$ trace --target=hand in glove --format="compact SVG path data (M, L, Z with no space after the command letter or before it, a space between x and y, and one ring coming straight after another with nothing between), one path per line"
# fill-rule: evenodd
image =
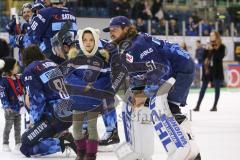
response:
M16 34L15 39L16 46L21 47L23 47L24 39L24 35L17 35Z
M6 25L6 29L9 33L11 35L16 35L17 34L16 31L16 19L14 16L13 19Z

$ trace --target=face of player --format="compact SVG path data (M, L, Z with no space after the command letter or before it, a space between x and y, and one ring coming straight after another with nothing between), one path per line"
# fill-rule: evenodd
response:
M92 33L84 33L83 36L83 44L86 50L86 51L90 53L93 49L95 45L95 41L93 36Z
M110 37L112 41L116 43L120 43L121 41L125 39L127 31L127 27L124 28L124 29L121 27L112 27L114 28L110 28Z
M24 8L23 11L23 16L24 20L29 21L30 17L32 16L32 12L31 9L27 8Z

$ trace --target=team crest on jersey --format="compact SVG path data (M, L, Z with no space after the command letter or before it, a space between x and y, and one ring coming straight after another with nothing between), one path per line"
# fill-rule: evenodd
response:
M126 53L126 60L131 63L133 63L133 56L128 53Z

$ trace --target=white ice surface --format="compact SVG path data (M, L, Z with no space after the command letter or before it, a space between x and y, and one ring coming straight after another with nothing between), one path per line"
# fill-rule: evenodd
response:
M211 112L209 111L212 106L214 99L214 93L206 93L205 97L202 103L200 112L192 112L192 128L195 134L200 150L201 150L202 160L236 160L240 159L239 157L240 145L240 92L229 92L225 91L221 93L217 112ZM6 160L10 159L15 160L20 160L25 159L31 160L35 159L52 160L67 159L74 160L75 158L74 154L67 158L64 154L59 153L48 156L42 157L38 157L26 158L22 155L16 151L8 153L9 152L2 152L2 145L0 145L0 160ZM153 160L166 160L166 155L164 151L162 146L158 140L157 136L155 136L155 153L153 156ZM183 111L189 116L189 110L193 108L196 104L198 94L193 93L188 96L188 104ZM98 160L117 160L113 152L108 153L102 152L98 154ZM1 108L0 113L0 144L2 144L2 135L5 121L4 118L3 111ZM100 116L98 123L99 132L100 138L105 129L101 118ZM122 124L119 117L119 133L122 142L124 140L124 136ZM11 148L15 148L14 147L13 129L10 136L10 144ZM117 113L120 114L120 106Z

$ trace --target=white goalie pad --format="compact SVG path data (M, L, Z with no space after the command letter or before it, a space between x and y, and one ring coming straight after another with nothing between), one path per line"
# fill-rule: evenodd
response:
M115 148L115 152L119 160L123 160L138 159L150 160L154 152L154 130L152 126L151 119L151 112L148 107L144 107L144 106L138 108L134 108L129 105L125 104L123 107L123 115L122 113L123 119L124 127L126 142L122 143L122 144Z
M157 93L157 95L152 98L150 102L150 105L152 120L154 124L154 127L161 142L168 155L168 160L192 160L199 152L198 153L198 148L195 144L194 140L189 140L189 138L187 134L191 133L190 130L190 126L185 127L188 122L187 119L180 125L178 123L175 119L170 110L169 107L167 99L168 93L171 88L175 82L175 78L171 78L165 82L160 88Z

